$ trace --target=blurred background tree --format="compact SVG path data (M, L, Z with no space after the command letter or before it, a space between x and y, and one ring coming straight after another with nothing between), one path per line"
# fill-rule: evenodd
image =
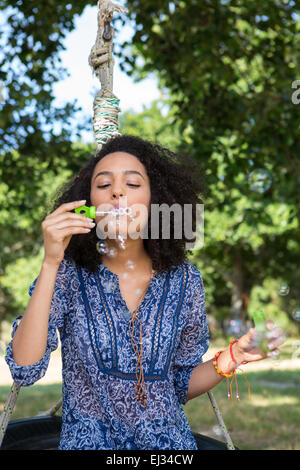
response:
M165 0L129 0L124 4L137 28L131 41L116 45L115 53L121 60L121 68L138 82L152 72L157 73L169 112L167 116L162 115L157 103L139 115L125 113L120 116L120 133L132 133L159 142L173 150L189 153L202 162L205 172L207 189L205 195L205 243L203 248L192 253L191 260L201 271L205 282L207 311L223 328L225 319L241 319L245 322L256 308L264 308L268 315L282 323L293 334L299 326L292 313L300 304L298 281L300 270L299 223L300 207L299 108L292 101L292 84L299 76L300 26L298 1L192 0L169 1ZM80 142L81 131L92 125L92 115L90 122L80 122L75 130L69 121L77 112L76 102L59 109L53 106L52 84L65 77L57 55L63 47L62 40L74 27L74 15L81 15L86 5L95 5L95 1L18 0L8 14L6 31L1 33L0 78L7 88L8 96L2 106L0 120L1 160L1 268L0 319L17 315L28 302L27 296L17 294L17 290L24 292L40 269L34 260L40 255L42 243L40 223L55 190L63 181L75 173L95 149ZM289 285L289 295L280 295L280 282ZM4 11L10 6L8 0L0 0L0 9ZM115 20L114 27L122 28L127 18ZM72 142L70 134L76 131L79 142ZM33 275L24 267L32 263ZM258 183L250 173L258 171ZM144 61L143 65L137 64L140 56ZM59 130L54 132L53 121Z

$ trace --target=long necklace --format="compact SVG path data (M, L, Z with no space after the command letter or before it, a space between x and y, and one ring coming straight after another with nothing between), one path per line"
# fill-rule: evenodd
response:
M131 342L133 350L137 358L136 373L137 382L134 389L136 394L135 398L137 398L140 404L146 405L147 399L147 393L146 386L144 380L144 376L142 363L143 355L142 332L142 323L138 316L139 314L139 309L140 305L133 311L129 326L129 331L131 338ZM137 320L140 326L140 342L139 340L140 347L140 351L137 344L134 338L134 330L135 326L134 321ZM153 269L150 278L150 282L154 275L155 271ZM149 285L148 286L143 294L147 292ZM139 301L142 297L141 295Z

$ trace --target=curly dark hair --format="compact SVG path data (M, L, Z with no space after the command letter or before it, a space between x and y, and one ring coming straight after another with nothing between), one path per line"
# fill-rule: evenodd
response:
M181 205L183 210L185 204L192 204L192 231L196 232L196 204L203 204L201 197L204 195L204 172L200 163L190 155L183 153L175 153L157 143L154 143L136 136L122 134L111 137L94 156L93 155L80 171L78 175L62 186L58 192L59 196L55 200L52 211L64 203L85 199L87 206L91 205L90 196L91 180L95 166L107 154L123 151L136 156L144 166L147 172L150 182L151 197L150 204L166 204L170 207L174 203ZM173 215L171 211L170 220L170 239L159 238L155 239L147 238L143 239L145 250L152 260L152 268L157 272L165 270L170 271L174 266L179 265L186 261L189 250L185 250L185 241L191 242L185 239L182 225L183 238L179 239L171 238L174 233L174 222ZM96 226L88 234L74 234L65 252L65 258L74 261L79 265L85 268L90 272L95 272L103 256L96 251L96 244L99 239L96 233ZM148 225L148 233L151 233L151 218L149 214Z

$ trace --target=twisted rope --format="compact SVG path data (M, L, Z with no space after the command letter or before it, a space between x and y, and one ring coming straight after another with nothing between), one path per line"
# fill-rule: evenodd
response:
M112 98L103 97L98 93L94 101L94 107L93 128L96 142L98 143L98 150L100 150L102 146L111 136L116 135L121 135L118 131L118 114L120 111L119 104L120 100L116 97Z
M8 424L9 421L17 400L18 395L21 387L14 382L11 388L11 389L6 402L4 406L4 409L0 417L0 447L1 447L4 437Z
M235 448L227 429L216 401L211 391L208 391L207 394L210 400L211 404L216 416L217 420L225 438L228 450L235 450Z
M121 135L118 131L118 114L121 110L119 107L120 100L112 93L113 83L113 72L114 60L112 56L112 42L114 35L114 30L110 24L114 11L121 13L128 13L128 11L108 0L98 0L98 29L96 42L91 51L89 58L89 63L100 80L102 86L95 98L93 106L94 115L93 118L93 130L98 147L97 151L101 149L102 145L113 135ZM136 396L140 403L146 404L147 398L147 393L144 387L144 377L142 365L143 350L142 345L142 336L141 323L138 317L138 309L136 309L132 318L130 325L131 340L133 349L136 354L138 360L137 369L139 368L139 376L137 372L137 383L135 387ZM8 423L16 403L19 391L21 387L14 382L12 386L2 413L0 417L0 447L1 447ZM216 416L225 437L228 450L234 450L235 449L222 417L221 413L211 391L207 393ZM138 347L133 338L134 328L134 318L140 323L140 341L141 351L139 352ZM52 416L59 410L62 404L62 399L60 399L55 406L45 412L40 413L38 416Z
M118 114L120 111L119 104L120 100L112 93L113 85L113 69L114 65L113 50L113 46L114 30L111 24L114 12L123 13L128 13L127 10L114 3L109 0L98 0L98 30L95 44L92 48L89 58L89 63L97 77L99 78L101 85L101 89L95 98L93 107L94 111L93 124L95 139L98 144L97 152L107 140L114 135L121 135L118 131Z

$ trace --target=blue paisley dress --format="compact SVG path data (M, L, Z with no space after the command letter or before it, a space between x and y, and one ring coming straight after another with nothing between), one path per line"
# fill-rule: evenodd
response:
M190 376L195 366L202 362L202 357L209 345L209 332L206 318L204 285L200 271L192 263L185 262L167 271L162 271L153 277L139 308L139 317L142 322L144 383L147 390L146 406L135 399L135 392L137 359L132 347L129 331L130 313L120 291L118 276L110 271L102 262L93 274L69 260L63 259L58 270L50 310L47 348L43 357L34 365L20 366L12 358L12 340L8 345L6 359L15 382L22 386L29 386L44 376L49 363L50 353L58 347L57 329L60 335L62 352L63 376L62 390L63 394L62 427L59 450L91 450L95 449L116 450L171 450L176 449L197 450L196 444L183 409L185 403ZM16 330L20 316L13 321L12 338ZM134 329L135 341L139 344L139 326ZM38 278L28 288L31 296Z

